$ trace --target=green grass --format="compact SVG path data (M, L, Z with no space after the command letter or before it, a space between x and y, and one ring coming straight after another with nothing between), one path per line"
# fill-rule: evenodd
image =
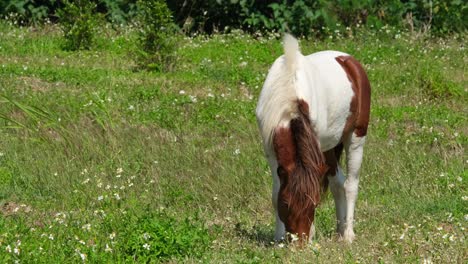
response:
M117 33L107 28L102 30L96 46L92 51L69 52L61 50L61 37L56 27L50 26L36 29L18 28L0 22L0 259L7 262L72 263L85 261L97 263L163 261L175 262L242 263L419 263L430 259L434 263L464 262L468 258L465 230L468 226L467 185L467 94L465 38L423 39L389 28L376 32L358 32L352 37L343 38L338 34L327 40L301 40L303 54L326 49L341 50L352 54L365 64L372 86L372 110L356 214L356 241L350 246L338 241L334 234L334 207L329 193L318 211L316 221L318 235L312 246L302 250L273 243L274 224L270 200L271 180L263 154L254 114L257 99L268 68L282 52L280 41L274 37L253 37L239 33L182 39L175 71L167 74L137 71L132 55L136 31L130 28Z

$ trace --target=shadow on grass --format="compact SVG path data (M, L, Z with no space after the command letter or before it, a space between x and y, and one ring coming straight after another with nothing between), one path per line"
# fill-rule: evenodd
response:
M272 243L274 240L273 230L269 227L265 225L255 225L251 228L243 226L242 225L241 223L237 223L235 227L235 234L241 238L246 239L253 242L266 247L270 247L274 246L274 243Z

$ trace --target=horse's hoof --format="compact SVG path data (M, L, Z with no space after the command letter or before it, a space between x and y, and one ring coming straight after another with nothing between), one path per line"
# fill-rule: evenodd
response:
M352 229L348 229L346 230L345 231L343 236L343 240L348 243L352 243L355 238L355 235Z

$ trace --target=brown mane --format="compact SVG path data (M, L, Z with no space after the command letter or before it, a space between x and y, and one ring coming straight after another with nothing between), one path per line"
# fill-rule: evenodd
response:
M296 151L295 160L295 170L289 178L289 182L288 186L290 195L288 203L290 207L294 207L294 212L302 213L309 208L314 208L319 204L320 200L321 187L324 176L327 170L327 166L325 163L325 158L320 148L314 128L310 120L308 104L303 100L298 100L297 103L299 116L290 121L290 126Z

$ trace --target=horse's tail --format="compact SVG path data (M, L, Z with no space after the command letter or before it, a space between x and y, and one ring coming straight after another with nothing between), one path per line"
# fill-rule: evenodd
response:
M289 34L285 34L284 39L284 53L285 63L289 73L294 73L296 70L297 64L297 60L299 49L298 41L294 37Z
M284 40L284 55L277 59L270 70L262 91L256 113L260 128L264 141L265 146L272 146L272 139L275 128L282 125L286 125L292 119L299 115L299 111L297 103L298 98L296 90L296 73L299 66L299 61L302 56L299 49L298 41L291 35L285 33Z

